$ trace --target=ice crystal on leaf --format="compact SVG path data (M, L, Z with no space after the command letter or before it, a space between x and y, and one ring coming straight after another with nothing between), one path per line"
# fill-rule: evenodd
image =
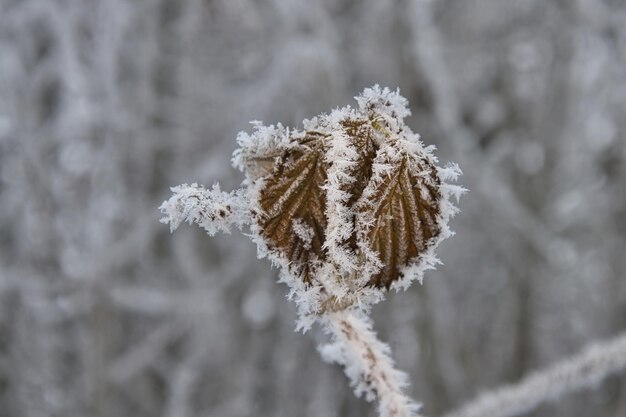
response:
M252 134L241 132L237 138L240 148L233 154L233 165L245 174L242 190L229 194L221 192L218 186L204 193L198 185L174 187L174 197L160 207L173 230L183 221L196 222L212 235L218 230L228 230L228 223L248 224L261 256L267 256L281 268L281 279L292 287L290 296L298 302L301 318L354 307L364 309L381 299L388 288L405 288L438 262L434 254L435 247L450 234L447 223L456 210L449 198L463 192L462 188L448 184L446 180L456 179L460 172L456 165L439 168L432 146L427 148L403 121L410 114L406 100L396 92L375 85L356 97L358 108L345 107L303 122L303 130L291 130L280 125L264 126L255 120Z
M174 195L160 207L165 217L161 220L175 230L182 221L195 222L213 236L218 231L228 231L231 224L241 227L248 225L260 257L268 257L281 269L281 280L290 286L289 297L297 304L300 317L299 328L306 330L317 320L334 336L334 343L321 350L326 359L343 365L358 395L363 395L369 400L378 399L380 416L417 416L418 406L402 392L406 376L393 368L387 345L378 341L366 315L371 305L381 300L390 288L405 288L415 279L422 280L423 272L439 263L433 251L440 242L451 234L447 224L456 211L450 199L463 193L464 189L445 182L456 179L461 172L455 164L439 168L432 146L426 147L403 121L410 114L407 101L396 92L374 86L356 97L358 108L345 107L304 121L302 130L291 130L280 125L264 126L259 122L253 122L253 132L238 134L239 149L233 154L233 165L245 174L242 188L230 193L222 192L217 184L208 191L196 184L173 187Z

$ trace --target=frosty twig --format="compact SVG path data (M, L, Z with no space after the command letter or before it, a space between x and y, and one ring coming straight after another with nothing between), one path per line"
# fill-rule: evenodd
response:
M327 329L333 334L334 343L320 347L320 352L324 360L344 366L346 375L350 378L351 383L357 396L364 395L367 401L377 401L380 417L419 417L417 413L420 406L404 393L402 389L407 386L407 374L395 369L389 346L379 341L368 317L350 312L343 311L327 315L326 320Z
M626 368L626 332L616 337L601 343L594 343L577 355L560 361L544 370L532 373L516 384L502 387L485 393L461 408L446 415L445 417L513 417L530 411L543 403L556 400L566 394L596 385L609 375L622 371Z

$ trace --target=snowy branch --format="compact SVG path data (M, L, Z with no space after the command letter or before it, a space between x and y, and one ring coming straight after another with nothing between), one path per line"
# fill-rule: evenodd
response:
M210 191L195 183L190 185L185 184L171 188L173 196L162 204L159 208L165 216L161 219L162 223L169 224L171 231L175 231L182 222L194 223L206 230L209 235L213 236L219 231L229 233L231 225L235 224L240 228L249 221L248 205L240 192L225 193L220 190L219 184L215 184Z
M498 388L493 391L482 394L475 400L455 411L449 413L444 417L513 417L531 411L544 402L557 400L562 396L586 388L592 388L610 375L626 369L626 333L612 339L601 343L595 343L580 353L570 358L560 361L544 370L532 373L517 384Z
M367 401L377 400L380 417L419 417L418 412L420 405L416 403L401 390L408 385L406 374L394 368L394 364L389 346L379 341L375 333L372 329L372 321L366 316L347 311L327 315L325 324L328 331L334 335L334 343L320 347L320 352L324 360L331 363L337 363L345 367L345 371L357 396L364 395Z

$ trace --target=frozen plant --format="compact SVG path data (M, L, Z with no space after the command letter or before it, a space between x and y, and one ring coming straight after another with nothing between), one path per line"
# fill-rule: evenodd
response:
M196 184L173 187L173 196L159 207L173 231L184 221L196 223L212 235L219 231L229 231L230 226L249 227L250 235L257 245L259 257L267 257L280 268L280 280L290 287L289 298L297 304L299 314L298 329L307 330L316 321L332 335L333 343L320 349L325 360L343 365L357 395L364 395L368 401L377 400L380 416L416 416L419 406L402 392L406 384L406 376L394 368L388 346L377 339L368 316L370 307L381 300L388 289L406 289L414 279L422 281L424 272L439 263L433 251L442 240L451 235L447 222L457 212L450 199L463 193L464 189L446 182L457 178L461 170L454 164L439 168L432 146L425 146L404 122L409 113L406 100L397 92L375 85L356 97L358 108L346 107L303 121L303 130L292 130L281 125L264 126L253 121L254 133L240 133L237 138L239 146L233 157L233 165L246 175L241 189L229 193L221 191L218 184L208 190Z

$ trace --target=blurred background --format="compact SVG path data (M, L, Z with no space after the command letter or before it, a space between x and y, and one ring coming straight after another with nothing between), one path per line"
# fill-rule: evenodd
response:
M229 166L237 131L250 129L249 120L298 126L303 118L354 102L352 97L373 83L400 89L413 110L408 122L427 144L436 144L441 162L457 161L465 173L460 183L471 190L460 202L461 213L451 222L456 234L437 251L444 264L406 292L392 295L374 310L377 331L392 347L398 366L411 374L410 394L423 403L424 414L437 417L490 388L519 380L525 374L575 352L591 341L610 337L626 328L626 4L619 0L362 0L0 0L0 417L80 416L189 417L352 417L375 416L374 406L354 397L340 368L322 363L315 346L325 339L317 330L304 335L294 333L295 310L266 260L257 261L255 245L239 234L209 238L197 227L184 227L171 236L156 207L170 195L169 186L195 181L209 185L219 180L225 190L235 188L243 178ZM527 415L535 417L626 417L626 376L608 378L594 390L567 397Z

